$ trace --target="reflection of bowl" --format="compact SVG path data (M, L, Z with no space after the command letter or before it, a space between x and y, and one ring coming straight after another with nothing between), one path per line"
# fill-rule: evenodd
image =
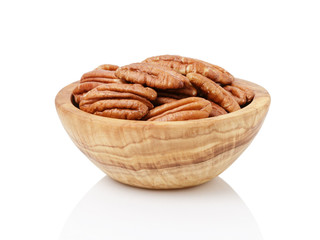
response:
M267 91L262 87L250 82L239 80L246 83L255 93L255 97L249 105L238 111L216 117L197 120L168 122L158 122L138 121L114 119L93 115L80 110L72 104L72 91L78 83L69 84L56 95L56 106L58 114L65 129L75 144L91 161L112 178L123 183L139 187L159 189L180 188L201 184L217 176L235 161L250 143L259 130L267 113L270 102L270 97Z
M191 240L198 239L205 240L209 239L226 240L262 240L258 225L247 206L230 186L222 179L218 177L211 181L198 187L185 189L157 191L156 190L134 189L104 177L90 189L74 208L64 225L59 240L68 240L75 239L79 240L126 239L152 240L175 239Z

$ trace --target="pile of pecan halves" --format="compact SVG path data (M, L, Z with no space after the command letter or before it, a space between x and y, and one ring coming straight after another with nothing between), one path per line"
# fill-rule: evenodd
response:
M140 63L135 63L120 67L115 65L107 64L101 65L92 71L83 74L78 85L73 92L74 100L76 104L81 110L97 115L113 118L133 120L162 121L175 121L197 119L219 116L231 112L236 111L250 103L254 96L254 92L244 85L237 82L232 75L221 67L200 60L173 55L163 55L154 57L148 58Z

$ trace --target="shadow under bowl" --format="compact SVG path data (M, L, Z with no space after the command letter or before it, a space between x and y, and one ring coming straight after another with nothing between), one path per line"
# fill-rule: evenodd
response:
M63 88L57 95L55 101L57 112L64 127L70 137L77 147L98 167L110 177L117 181L133 186L154 189L166 189L190 187L204 183L217 176L230 166L250 144L262 125L270 104L270 95L264 88L256 84L243 80L237 79L240 83L244 83L255 92L255 97L249 105L237 111L216 117L196 120L164 122L123 120L97 116L78 109L72 102L72 92L78 82L73 83Z

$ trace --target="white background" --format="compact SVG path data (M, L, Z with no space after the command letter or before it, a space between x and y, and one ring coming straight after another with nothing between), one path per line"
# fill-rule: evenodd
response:
M121 204L128 206L127 202L118 202L119 198L125 199L148 199L150 192L127 187L110 180L98 169L74 146L61 125L54 106L55 95L64 86L79 79L82 74L103 63L123 65L142 60L150 56L165 54L176 54L200 59L222 66L236 76L259 84L268 90L272 98L270 110L260 132L249 147L234 164L215 180L198 188L183 192L157 192L160 198L166 196L166 204L184 202L184 197L192 200L185 211L192 213L193 207L200 206L210 196L218 195L217 181L223 181L233 189L233 196L239 195L239 206L245 205L263 239L320 239L320 206L319 188L320 179L319 134L320 40L319 32L320 12L316 1L187 1L31 1L1 1L0 6L0 77L1 129L0 182L0 239L62 239L63 231L69 223L79 235L72 239L116 239L134 224L131 216L121 213L122 218L111 219L101 213L117 216ZM151 210L152 198L141 205L139 201L132 201L130 210L140 207L136 214L145 216L144 220L139 218L139 226L150 226L150 219L165 222L167 218L182 231L172 233L172 240L194 235L193 229L200 230L195 234L201 239L210 239L210 228L202 229L202 224L211 224L215 228L209 214L217 221L226 217L203 209L196 214L201 221L194 221L186 228L181 228L189 221L172 217L168 211ZM161 235L163 228L162 224L147 229L149 240ZM72 219L80 219L85 217L97 229L85 230L86 224L70 223ZM94 203L105 209L95 214L82 212ZM97 203L99 196L113 196L113 200ZM237 226L231 223L222 227L226 234ZM223 195L225 203L221 208L231 206L227 195ZM138 239L134 231L124 239ZM95 232L95 236L86 236L82 231ZM204 205L213 211L207 200ZM98 221L108 221L105 226ZM239 235L233 239L244 239ZM234 217L241 213L235 211ZM119 232L110 230L119 228Z

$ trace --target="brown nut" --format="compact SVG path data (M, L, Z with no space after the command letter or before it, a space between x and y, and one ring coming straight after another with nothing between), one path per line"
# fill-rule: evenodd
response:
M225 114L227 114L227 113L222 107L215 103L211 101L212 109L212 110L209 115L209 117L213 117Z
M191 84L190 82L190 85L188 85L180 89L169 89L165 91L168 93L176 94L178 95L182 95L188 97L190 97L197 96L197 92L196 88L194 88Z
M157 106L162 105L168 103L170 103L174 101L177 101L177 99L168 97L157 97L154 101L155 105Z
M83 103L83 100L81 100L80 105L80 109L87 112L97 115L106 117L122 119L134 120L138 120L145 116L148 112L148 108L145 104L138 100L132 99L108 99L104 100L101 100L90 103Z
M157 96L160 97L166 97L175 99L179 100L180 99L190 97L190 96L185 95L172 92L164 91L159 91L158 89L157 94Z
M200 91L200 93L207 97L207 99L212 101L216 103L229 112L232 112L240 109L239 105L233 97L224 89L216 83L209 79L208 78L196 73L188 73L187 76L192 84Z
M186 98L161 105L149 111L148 115L144 118L150 121L174 121L189 120L194 119L207 118L212 110L212 107L210 102L202 98L196 97L190 97Z
M239 82L235 81L230 85L228 85L223 88L227 90L227 91L231 93L231 94L239 104L242 108L243 107L249 103L251 102L254 97L254 92L250 89L244 84L240 84Z
M118 78L134 83L138 83L149 87L161 89L177 89L185 87L189 80L184 76L167 67L162 66L153 64L143 63L134 63L129 65L118 68L115 73Z
M128 119L135 120L139 120L147 114L149 109L153 108L153 104L148 100L153 100L157 98L157 93L153 89L143 86L139 84L103 84L105 85L100 85L83 95L81 100L79 104L79 108L84 111L94 114L114 118Z
M102 85L97 88L99 90L105 90L121 92L126 92L135 94L150 100L155 100L157 96L157 95L156 91L148 87L145 87L139 84L118 84L114 83L116 84L110 84Z
M115 71L105 70L101 67L112 69L114 69L118 66L114 65L109 65L105 64L100 66L96 69L92 71L86 73L82 75L79 85L74 89L73 94L76 103L80 102L83 95L85 93L98 86L102 84L115 83L125 83L125 81L118 79L115 75Z
M110 83L110 81L114 81L115 80L118 82L124 82L124 81L117 78L115 74L115 71L106 70L102 69L96 69L82 75L81 79L80 80L81 83L91 81L97 81L106 83Z
M78 105L81 100L83 95L83 94L87 92L100 85L102 84L98 82L86 82L84 83L79 83L73 91L74 100Z
M139 84L103 84L105 85L100 85L83 95L82 99L80 103L80 107L83 105L97 101L108 99L135 99L140 101L147 105L149 109L153 108L152 103L148 100L152 100L156 99L157 93L153 89L145 87Z
M243 106L247 101L246 95L245 95L244 91L243 91L240 89L234 86L230 85L226 85L225 87L224 85L224 89L228 91L237 102L240 106Z
M96 69L100 69L114 71L118 69L119 67L119 66L111 64L101 64L103 65L99 65Z
M95 87L103 84L116 83L125 83L125 82L119 79L99 78L88 78L81 80L79 84L77 86L73 91L73 95L79 95L79 96L89 91Z
M193 72L198 73L218 83L224 84L231 84L235 78L231 74L221 67L199 60L175 55L163 55L161 56L157 56L145 59L143 62L149 63L153 63L169 67L182 74L186 75Z
M234 81L232 84L233 87L236 87L240 89L244 92L246 96L247 102L248 103L252 101L254 97L255 96L254 91L249 88L244 84L242 83L237 82L239 81Z

